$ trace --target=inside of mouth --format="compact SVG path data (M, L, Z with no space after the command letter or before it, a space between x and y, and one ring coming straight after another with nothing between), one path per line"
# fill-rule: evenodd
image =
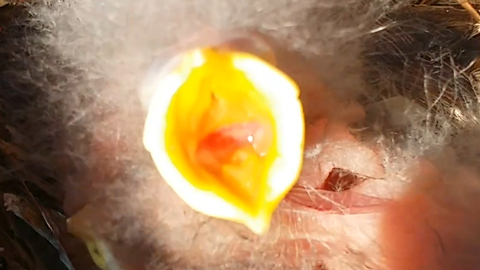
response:
M167 113L166 142L167 151L173 163L186 179L196 188L214 192L221 196L246 209L255 209L256 204L262 199L267 188L268 169L277 155L274 117L270 109L268 100L247 78L243 72L236 69L233 64L231 54L218 51L205 51L205 62L200 66L193 69L187 79L174 95Z

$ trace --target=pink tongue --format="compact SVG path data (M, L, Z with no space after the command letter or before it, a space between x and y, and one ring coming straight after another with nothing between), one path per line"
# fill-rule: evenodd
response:
M216 162L223 164L232 162L232 156L239 150L246 147L253 147L253 149L258 155L262 156L267 152L272 140L267 128L260 123L254 122L248 122L244 123L239 123L230 125L214 131L206 136L200 141L197 149L197 153L200 160Z

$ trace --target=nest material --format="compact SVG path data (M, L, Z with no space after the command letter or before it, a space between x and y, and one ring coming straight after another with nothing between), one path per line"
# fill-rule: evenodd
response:
M24 136L16 128L18 119L4 113L0 104L0 150L3 154L0 158L0 166L2 173L0 179L0 206L0 270L54 270L95 269L83 244L67 233L65 224L66 218L62 212L63 191L56 180L47 172L43 172L33 164L25 164L25 158L27 154L24 150L25 146ZM429 0L421 0L414 3L423 5L417 8L419 12L428 12L434 17L441 17L445 24L450 24L454 27L459 27L459 21L471 22L472 18L466 12L452 20L442 12L442 8L462 8L457 1ZM5 29L15 18L24 14L25 8L21 5L27 1L0 0L0 29ZM472 5L480 5L480 0L471 0ZM8 78L0 78L3 83L8 82ZM1 54L8 54L7 50ZM410 11L415 12L415 7Z

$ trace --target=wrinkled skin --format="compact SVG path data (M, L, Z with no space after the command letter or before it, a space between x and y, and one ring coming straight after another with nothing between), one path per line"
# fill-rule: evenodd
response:
M314 269L345 270L350 269L425 270L476 269L480 262L480 217L476 214L480 199L480 178L477 162L475 81L466 70L477 55L475 40L467 40L468 27L460 29L410 18L404 11L397 11L404 3L381 1L332 0L222 1L115 0L101 1L53 1L52 7L32 6L35 29L25 40L21 34L11 41L18 43L2 76L13 92L2 93L2 98L13 100L19 96L29 100L21 112L31 124L23 126L12 116L16 129L30 140L31 163L38 162L63 184L65 192L65 213L73 217L85 207L78 225L108 244L117 262L124 270L161 269ZM269 45L278 66L299 84L306 117L307 131L304 165L297 184L275 212L270 230L265 236L257 237L241 225L204 216L188 208L163 181L141 141L146 107L141 85L154 63L161 67L169 58L185 49L202 45L227 45L262 55L264 49L255 47L256 42ZM231 43L237 33L247 37L248 43ZM461 111L463 118L451 114L452 108ZM27 47L38 52L32 56L24 53ZM341 169L342 178L333 174ZM406 97L404 107L399 95ZM429 102L437 96L441 102Z

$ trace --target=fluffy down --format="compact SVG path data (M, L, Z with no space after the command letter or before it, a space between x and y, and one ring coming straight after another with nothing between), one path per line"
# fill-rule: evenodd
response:
M79 233L102 244L105 260L123 270L196 269L376 269L399 270L475 269L480 262L480 219L476 213L480 195L480 177L478 167L478 106L476 96L477 82L471 72L480 47L472 24L441 23L446 16L466 16L463 12L454 10L434 11L408 7L408 1L309 0L245 1L223 0L155 0L53 1L29 6L30 17L6 29L3 54L7 58L1 69L3 112L17 141L27 152L23 166L33 173L43 174L61 183L65 189L64 210L68 216L76 216ZM306 118L307 138L303 170L297 184L275 212L268 235L257 237L240 225L204 216L187 207L162 180L142 143L142 134L146 111L140 88L153 64L161 64L180 51L204 45L219 44L242 32L253 40L262 39L271 46L278 66L299 84Z

